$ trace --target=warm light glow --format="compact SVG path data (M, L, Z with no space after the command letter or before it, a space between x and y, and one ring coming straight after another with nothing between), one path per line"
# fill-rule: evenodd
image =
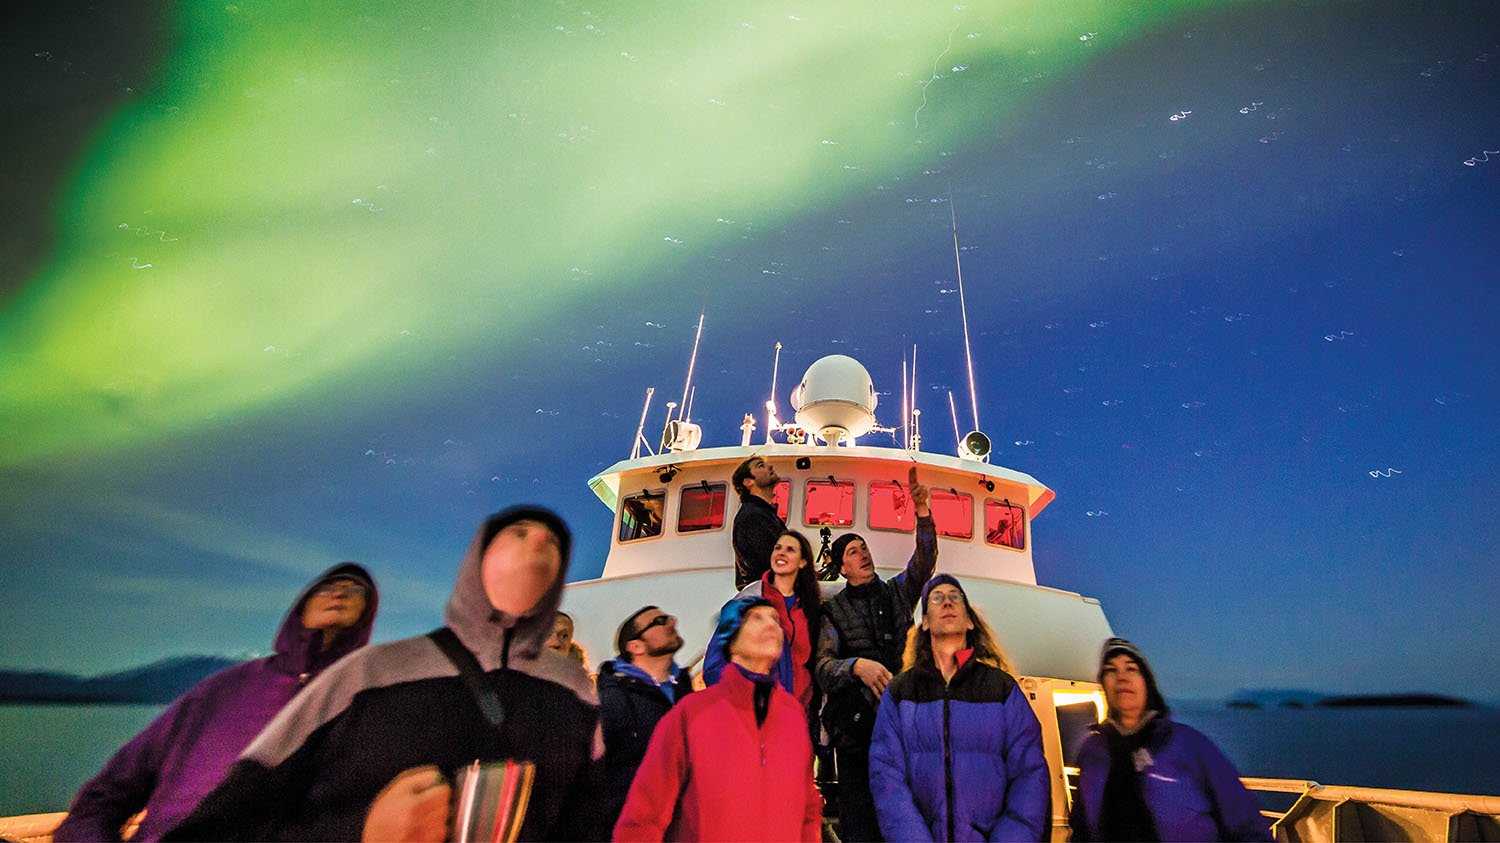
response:
M1103 692L1098 690L1088 691L1060 691L1054 691L1054 706L1058 707L1077 704L1084 702L1094 702L1097 714L1097 721L1102 723L1106 715L1106 704Z

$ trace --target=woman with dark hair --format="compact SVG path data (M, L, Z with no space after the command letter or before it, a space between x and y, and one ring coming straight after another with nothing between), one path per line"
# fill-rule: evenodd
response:
M805 711L811 709L814 695L813 673L815 648L821 621L821 596L813 566L814 554L810 541L798 531L785 529L777 539L771 552L770 567L758 582L751 583L739 592L735 599L764 599L776 609L784 635L784 647L773 673L778 682L797 699ZM726 663L725 648L711 644L705 656L703 676L707 685L717 683Z
M1156 841L1161 840L1272 840L1268 824L1233 766L1209 739L1193 728L1173 721L1146 659L1136 645L1122 638L1109 638L1101 650L1099 681L1105 691L1108 714L1105 722L1094 727L1079 749L1080 777L1070 818L1074 840Z
M881 832L886 840L1044 840L1049 834L1050 795L1049 772L1042 748L1040 726L989 627L968 600L958 579L944 573L930 579L921 597L922 619L909 633L903 670L890 684L880 703L870 755L869 776Z

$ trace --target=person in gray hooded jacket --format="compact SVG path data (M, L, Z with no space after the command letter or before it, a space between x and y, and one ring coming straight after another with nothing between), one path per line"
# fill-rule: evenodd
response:
M446 777L472 761L523 760L535 763L535 780L519 835L521 839L599 839L606 834L599 811L603 749L595 691L581 665L546 647L565 580L571 534L559 516L538 507L515 507L486 519L460 566L443 627L430 634L369 647L350 655L319 676L255 739L221 785L167 839L200 840L446 840L452 792Z

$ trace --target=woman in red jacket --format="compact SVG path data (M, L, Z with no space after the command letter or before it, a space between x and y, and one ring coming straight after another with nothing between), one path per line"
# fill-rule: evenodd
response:
M776 608L763 599L735 599L721 610L714 641L723 641L729 663L718 683L683 700L657 724L614 831L615 841L712 840L820 840L822 801L812 778L812 747L801 705L768 674L781 656L783 633Z

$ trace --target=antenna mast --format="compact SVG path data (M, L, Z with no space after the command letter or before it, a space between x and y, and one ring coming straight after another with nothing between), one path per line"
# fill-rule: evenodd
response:
M633 460L639 458L643 444L648 451L654 455L643 433L647 416L654 392L654 387L647 387L645 399L630 457Z
M770 396L767 402L766 437L766 444L772 444L772 434L773 420L777 418L776 405L777 381L779 369L779 358L782 345L778 340L774 345L773 368L773 373Z
M913 418L913 434L911 438L911 449L920 450L920 432L919 419L920 411L917 407L917 396L918 392L917 379L917 346L914 342L912 349L910 397L910 407Z
M955 440L955 445L956 449L962 444L962 440L957 419L954 397L951 388L948 392L948 401L950 409L950 414Z
M688 371L684 386L681 403L674 405L682 408L685 414L689 397L689 393L699 347L704 320L704 312L700 310L700 317L697 327Z
M902 416L903 448L910 451L910 409L909 405L910 395L907 360L903 352L902 369Z
M969 328L967 322L965 290L961 266L959 241L956 223L956 212L952 194L950 189L950 217L956 269L959 289L968 381L973 419L973 430L980 430L979 424L975 383Z

